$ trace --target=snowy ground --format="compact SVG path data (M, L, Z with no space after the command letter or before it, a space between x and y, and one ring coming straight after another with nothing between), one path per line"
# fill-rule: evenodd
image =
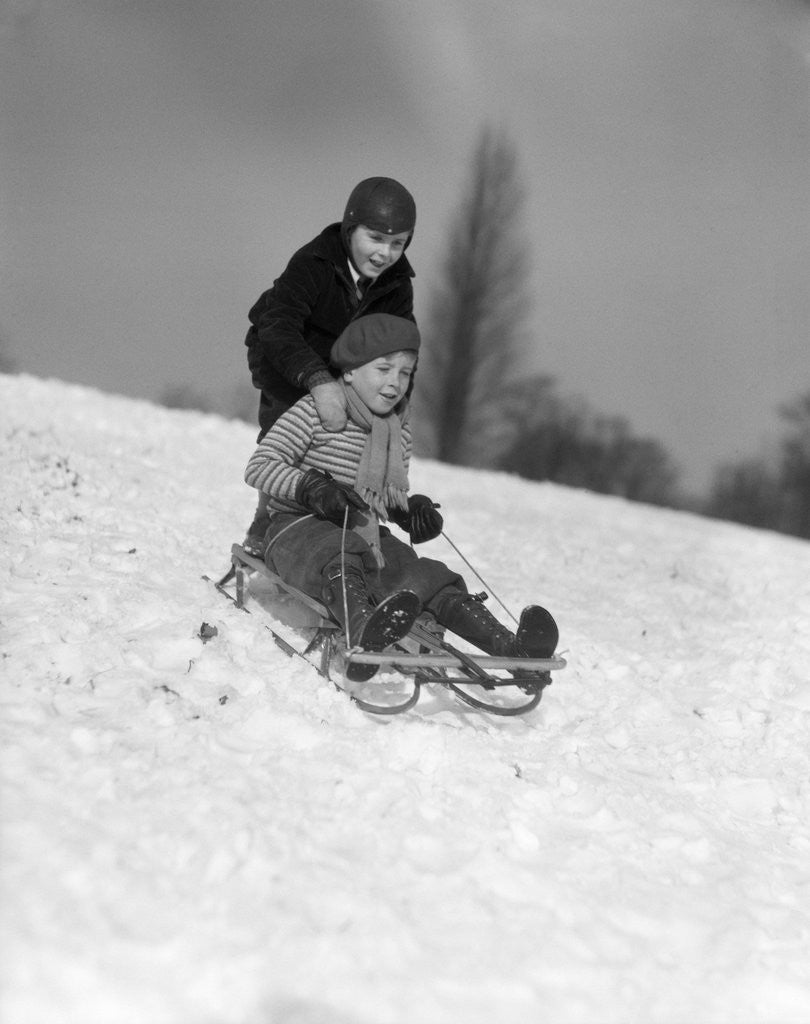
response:
M2 602L2 937L2 1024L638 1024L810 1022L810 544L788 538L557 487L419 461L411 485L441 501L448 534L510 608L537 599L557 614L567 666L525 719L492 719L432 690L410 714L387 720L366 716L302 662L290 660L272 643L260 605L248 616L227 603L199 576L221 572L252 511L253 495L241 480L255 434L249 426L22 376L0 377ZM422 550L459 565L440 538ZM198 636L203 622L219 630L207 644Z

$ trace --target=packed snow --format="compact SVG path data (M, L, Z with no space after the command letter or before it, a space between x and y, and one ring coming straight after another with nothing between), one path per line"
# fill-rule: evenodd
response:
M303 640L257 591L244 614L200 577L224 572L255 506L242 474L256 437L252 426L21 375L0 378L2 601L2 993L0 1020L9 1024L649 1024L807 1024L810 1012L810 544L795 539L547 484L416 460L411 487L440 500L448 537L510 610L538 601L555 612L566 662L534 712L522 718L495 718L466 707L444 689L427 688L415 710L393 718L370 717L306 664L275 646L267 624ZM420 550L460 568L473 589L484 587L441 537Z

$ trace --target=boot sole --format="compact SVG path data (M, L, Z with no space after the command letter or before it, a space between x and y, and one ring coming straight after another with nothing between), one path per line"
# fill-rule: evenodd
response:
M522 611L516 636L519 643L529 657L538 658L549 658L553 656L559 640L559 632L556 622L548 611L540 606L529 606Z
M357 643L365 652L379 652L406 636L421 610L421 603L416 594L410 591L402 591L390 596L377 605L366 622ZM372 677L379 669L379 665L350 664L346 671L346 678L354 682L362 682Z

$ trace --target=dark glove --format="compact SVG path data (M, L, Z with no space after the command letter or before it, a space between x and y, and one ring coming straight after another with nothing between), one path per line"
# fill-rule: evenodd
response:
M424 495L416 494L408 497L408 511L399 508L388 510L389 518L409 534L412 542L416 544L427 542L435 538L443 531L443 518L437 510L440 506Z
M360 510L368 510L369 506L354 489L333 479L330 474L316 469L310 469L304 473L296 488L295 500L313 513L316 517L342 524L345 512L348 507L351 515L352 508Z

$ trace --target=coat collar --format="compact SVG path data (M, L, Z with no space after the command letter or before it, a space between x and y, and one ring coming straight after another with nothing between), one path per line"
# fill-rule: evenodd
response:
M336 223L328 226L316 237L310 245L310 249L313 255L331 262L346 281L353 286L348 266L348 256L342 242L341 223ZM397 262L380 276L379 280L382 282L401 277L413 278L416 274L404 253Z

